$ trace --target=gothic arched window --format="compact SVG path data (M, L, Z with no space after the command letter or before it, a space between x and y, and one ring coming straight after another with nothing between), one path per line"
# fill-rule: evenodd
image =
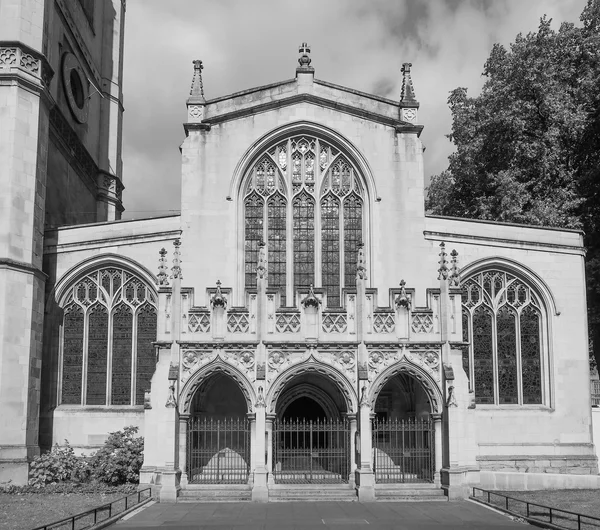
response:
M62 341L62 354L61 403L84 405L142 405L144 401L144 391L148 389L155 366L154 348L152 344L156 339L157 320L156 295L153 288L137 276L121 268L107 267L88 273L68 290L63 304L64 310Z
M364 195L359 174L349 158L327 142L312 136L303 135L291 137L262 153L247 172L242 190L244 210L244 253L245 289L256 288L256 269L261 241L266 242L269 287L279 290L282 305L289 301L291 306L295 290L313 285L325 289L328 307L340 307L342 303L342 288L355 286L357 251L364 235Z
M481 404L543 404L542 366L542 346L544 342L544 313L540 298L526 282L510 273L498 270L488 270L474 274L463 281L462 306L463 340L471 344L463 349L463 365L469 376L475 395L475 402Z

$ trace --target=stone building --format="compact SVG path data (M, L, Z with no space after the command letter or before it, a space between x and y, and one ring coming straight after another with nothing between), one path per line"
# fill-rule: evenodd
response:
M598 486L598 464L592 444L582 236L580 232L429 216L424 213L423 145L410 63L404 63L398 102L315 79L307 45L302 45L294 79L208 100L204 96L201 61L195 61L182 154L181 215L120 222L120 72L123 7L118 3L56 2L39 12L39 44L19 37L0 45L0 76L11 81L0 86L23 116L9 125L9 195L0 265L2 344L0 352L0 480L25 481L27 457L66 438L77 451L93 451L115 430L137 424L146 437L142 484L151 484L162 501L206 495L243 499L296 498L318 490L321 497L369 500L410 494L464 496L468 485L527 487L574 484ZM94 6L92 20L112 19L113 29L81 36L87 6ZM92 218L69 217L70 205L83 202L92 183L96 186ZM35 58L38 71L6 63L6 48ZM29 124L29 155L16 143L20 118ZM53 177L62 187L54 200L43 192ZM113 81L93 84L92 63ZM52 112L58 112L69 127L52 126ZM96 86L105 97L94 99L87 91ZM82 94L88 121L80 123ZM47 80L62 68L68 75ZM43 232L44 204L49 225Z
M43 342L48 335L43 329L45 302L54 287L48 280L53 257L44 251L44 230L49 227L69 224L114 221L122 215L121 194L122 53L125 1L61 0L1 0L0 5L0 223L0 482L11 479L21 483L27 481L27 462L40 450L40 395L44 373L51 380L57 377L56 369L42 361Z

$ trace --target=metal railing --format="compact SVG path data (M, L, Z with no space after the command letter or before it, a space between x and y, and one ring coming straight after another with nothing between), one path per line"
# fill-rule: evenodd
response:
M592 406L596 406L600 407L600 380L592 380L590 381L591 387L591 398Z
M228 419L222 420L192 418L188 421L187 442L187 471L189 484L244 484L248 482L250 467L250 425L248 419Z
M350 428L348 420L336 420L332 419L312 421L303 420L276 420L273 425L273 476L276 483L287 484L310 484L348 483L350 470Z
M83 530L91 527L131 508L143 501L151 497L151 488L146 488L139 491L98 507L52 523L36 527L32 530ZM129 501L133 497L135 502Z
M494 507L498 507L517 516L524 516L530 519L543 523L547 523L569 530L576 528L579 530L585 529L600 528L600 518L586 515L574 512L519 499L500 493L479 488L473 487L473 492L472 499L482 502ZM492 502L493 497L502 499L501 502ZM479 498L475 492L482 492ZM565 523L570 523L569 527Z
M373 464L376 483L414 483L433 482L435 462L434 453L434 429L432 421L423 419L403 421L399 420L375 419L372 423Z

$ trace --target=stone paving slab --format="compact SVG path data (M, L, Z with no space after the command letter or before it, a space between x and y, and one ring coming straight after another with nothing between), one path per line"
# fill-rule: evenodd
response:
M117 530L130 530L148 528L165 528L171 530L315 530L319 529L384 530L485 529L490 528L495 530L522 529L526 525L469 501L453 502L401 502L369 503L347 502L305 502L257 504L251 503L210 503L154 504L125 520L120 521L110 528Z

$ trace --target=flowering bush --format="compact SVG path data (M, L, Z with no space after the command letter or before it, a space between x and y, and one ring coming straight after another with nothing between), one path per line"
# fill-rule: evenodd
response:
M94 478L105 483L114 484L137 483L139 479L139 471L143 462L144 438L134 436L138 431L138 427L130 426L120 431L110 433L105 445L93 455L90 460L91 471Z

